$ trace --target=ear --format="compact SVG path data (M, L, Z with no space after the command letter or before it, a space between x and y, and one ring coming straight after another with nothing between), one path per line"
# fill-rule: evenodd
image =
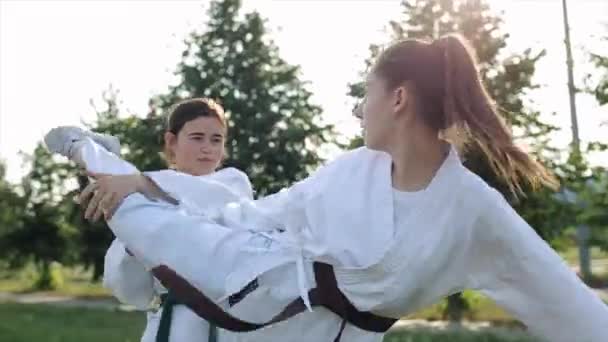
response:
M409 93L406 86L400 86L394 90L393 102L394 112L396 113L400 113L405 112L409 104Z

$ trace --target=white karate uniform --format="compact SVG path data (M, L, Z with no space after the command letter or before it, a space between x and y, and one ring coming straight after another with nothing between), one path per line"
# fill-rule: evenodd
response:
M159 295L168 292L152 275L138 259L128 254L123 243L116 238L112 243L105 256L103 283L121 302L132 305L141 310L147 310L147 323L141 341L146 342L154 342L157 334L162 308L158 310L150 310L150 305ZM177 192L183 192L195 196L188 200L198 202L197 208L201 213L211 213L224 208L227 203L237 201L241 198L253 199L253 194L251 185L246 175L242 172L233 168L226 168L209 175L196 177L170 170L152 172L155 176L171 183L171 179L178 179L177 186L170 190ZM86 165L86 169L93 172L112 174L130 174L139 172L136 167L109 152L88 137L78 144L79 159ZM178 305L173 308L169 340L177 342L206 342L209 335L209 324L183 305ZM201 179L205 179L207 183L214 187L217 193L216 197L202 199L196 196L204 194L190 191L184 192L179 185L188 185L191 191Z
M241 319L259 322L269 319L288 303L313 287L312 261L321 261L333 263L340 289L358 309L397 319L435 302L448 295L468 288L483 292L528 326L531 332L551 342L605 342L608 337L608 308L591 290L586 287L562 260L508 204L500 194L463 166L453 149L425 191L404 194L396 192L391 187L391 159L387 154L362 148L347 153L288 190L255 202L241 201L215 217L200 214L188 206L149 201L138 193L127 198L109 223L111 229L147 267L167 265L208 296L224 306L226 297L238 291L257 276L260 286L228 311ZM338 331L341 319L322 308L315 308L274 326L245 336L256 336L265 341L331 341ZM362 342L382 341L382 334L364 331L347 324L342 340ZM162 189L176 186L159 178L156 181ZM268 233L263 231L279 227L285 229L285 233ZM213 197L215 190L208 188L206 194Z

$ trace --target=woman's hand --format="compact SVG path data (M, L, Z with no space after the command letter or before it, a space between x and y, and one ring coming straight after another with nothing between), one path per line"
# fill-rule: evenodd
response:
M89 173L88 175L96 179L96 182L90 183L83 191L77 200L83 208L86 208L84 218L94 222L99 220L103 214L105 220L109 220L124 198L131 194L139 191L142 186L144 176L140 174L120 175L109 175L105 174Z

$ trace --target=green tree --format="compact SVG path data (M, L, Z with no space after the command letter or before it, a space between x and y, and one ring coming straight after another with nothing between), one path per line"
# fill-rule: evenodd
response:
M237 167L247 173L259 195L275 192L304 177L322 161L315 150L320 146L333 141L333 131L331 126L323 123L321 119L322 109L311 102L311 93L299 78L300 68L289 64L281 58L277 47L268 36L263 18L256 12L241 14L241 0L224 0L211 2L206 29L202 33L194 32L186 39L186 46L176 72L180 79L179 83L171 88L169 93L154 99L153 106L156 111L165 111L178 100L185 97L204 96L219 99L227 110L229 126L228 157L224 165Z
M228 157L223 166L234 166L247 173L259 195L273 193L304 177L322 161L315 151L320 145L333 142L334 135L332 127L321 122L321 108L311 103L311 94L306 88L306 83L299 80L299 68L288 64L280 58L278 49L269 38L262 19L258 13L240 14L241 2L236 0L212 1L208 13L208 19L203 30L192 32L185 41L186 45L175 73L180 79L179 83L171 87L168 93L154 97L150 102L150 111L144 116L124 115L120 111L120 103L117 90L109 89L103 96L103 107L97 110L97 119L88 126L95 131L116 135L121 141L123 157L142 170L156 170L166 168L162 153L162 138L165 128L166 114L175 103L186 98L203 96L218 99L226 109L229 128L227 148ZM72 215L72 222L80 227L82 243L87 248L82 251L81 259L94 267L94 274L100 274L104 253L112 238L110 231L84 221L76 208ZM86 185L87 179L80 179L81 187Z
M509 35L500 29L503 21L500 15L492 11L487 2L480 0L402 0L403 14L401 20L389 22L392 41L408 38L429 39L456 32L466 37L476 51L482 80L490 95L497 103L501 113L513 129L516 139L531 146L532 151L550 167L555 167L546 156L558 153L548 145L549 133L557 128L540 120L540 112L527 104L526 94L539 86L532 81L536 64L546 52L543 50L535 51L528 49L517 53L506 49ZM514 197L504 182L496 176L491 167L480 151L474 147L466 154L465 165L506 196L522 216L546 239L550 241L558 237L560 230L556 228L563 224L565 204L555 199L550 190L546 189L533 193L526 188L527 196ZM459 321L467 304L458 293L449 297L446 314L451 320ZM358 81L349 85L348 95L358 99L364 95L364 82ZM381 47L377 45L370 45L370 59L364 62L367 71L381 51ZM362 138L358 137L351 143L352 148L362 143Z
M14 251L7 242L9 242L7 238L13 231L17 230L21 227L24 204L23 196L20 196L17 192L16 186L8 182L5 178L6 167L4 163L0 161L0 260L6 261L15 258L11 255Z
M5 235L3 239L6 246L5 252L12 265L17 267L31 261L35 264L38 270L39 276L35 286L41 289L57 287L61 281L60 275L52 276L50 264L54 261L65 263L71 263L76 260L75 253L76 247L74 243L78 233L65 218L66 209L73 200L67 196L64 183L74 175L75 169L73 165L66 163L59 163L55 161L45 147L39 144L31 155L25 158L31 163L30 172L22 179L23 198L19 201L23 208L19 215L20 224Z
M593 53L593 51L590 55L591 61L599 72L599 77L595 85L592 87L591 92L595 97L600 105L604 105L608 104L608 56L604 55L600 53ZM608 42L608 34L600 39L602 42Z
M96 118L93 122L88 124L89 129L102 133L114 135L120 139L122 147L121 157L137 166L141 170L157 170L167 168L161 156L161 137L163 129L163 121L161 116L153 114L142 117L133 114L129 115L122 115L120 108L119 92L111 87L102 94L102 102L101 107L95 106ZM83 247L79 249L79 262L88 269L92 269L92 280L97 281L103 276L104 258L106 251L114 237L104 222L89 222L83 218L83 209L74 203L68 212L68 216L71 223L79 228L80 233L78 237L79 245ZM81 175L77 175L78 192L82 191L89 183L88 177Z
M95 222L90 222L84 219L84 210L77 203L66 203L65 214L65 219L74 227L79 231L75 238L76 244L77 262L87 270L91 270L91 281L95 282L100 280L103 275L104 267L104 256L113 238L113 234L103 221ZM78 173L76 177L78 184L77 188L69 193L68 197L75 198L89 183L88 177Z
M608 146L605 141L592 141L580 145L580 153L571 145L569 160L560 166L564 188L569 190L576 198L575 205L569 207L567 216L573 218L576 225L587 225L590 229L591 235L588 244L592 246L597 246L603 249L608 249L608 216L605 212L606 197L608 192L606 175L607 171L605 167L593 167L589 161L589 156L598 153L606 153ZM588 73L585 78L585 88L575 90L594 95L600 107L608 102L608 58L600 53L589 52L591 64L595 69L592 74ZM571 239L577 239L573 229L568 229ZM599 41L608 41L608 37L602 37ZM586 279L586 281L594 279Z
M136 165L139 170L157 170L166 168L167 166L161 153L163 144L162 137L165 130L165 118L164 113L158 113L152 110L144 116L134 114L124 115L120 110L121 103L119 97L119 92L111 87L103 93L103 102L101 108L96 107L96 120L89 124L89 128L95 131L113 135L119 138L122 146L121 154L123 158Z
M605 167L597 167L592 169L586 190L582 195L588 205L588 209L583 214L582 221L590 225L593 229L592 239L591 243L598 246L603 249L608 251L608 212L606 209L608 206L608 169ZM590 53L591 60L598 71L599 78L591 91L600 106L606 106L608 103L608 56L600 53ZM602 142L595 142L590 145L592 151L603 151L605 154L608 149L608 141ZM606 30L607 34L600 40L608 43L608 24ZM606 117L603 125L608 125L608 117Z

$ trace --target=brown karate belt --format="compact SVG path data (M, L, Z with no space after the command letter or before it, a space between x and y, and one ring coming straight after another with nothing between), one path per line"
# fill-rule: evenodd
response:
M164 287L170 290L180 302L188 307L196 314L210 323L226 330L237 332L247 332L256 330L288 319L307 310L302 298L297 298L289 304L279 313L270 320L263 323L254 323L241 320L231 315L170 268L164 265L160 265L151 270L154 276L162 283ZM380 333L386 332L398 319L384 317L365 311L358 311L338 287L333 266L324 263L314 262L313 267L317 286L309 291L310 305L325 307L343 319L339 332L334 341L339 341L343 330L347 322L363 330Z

